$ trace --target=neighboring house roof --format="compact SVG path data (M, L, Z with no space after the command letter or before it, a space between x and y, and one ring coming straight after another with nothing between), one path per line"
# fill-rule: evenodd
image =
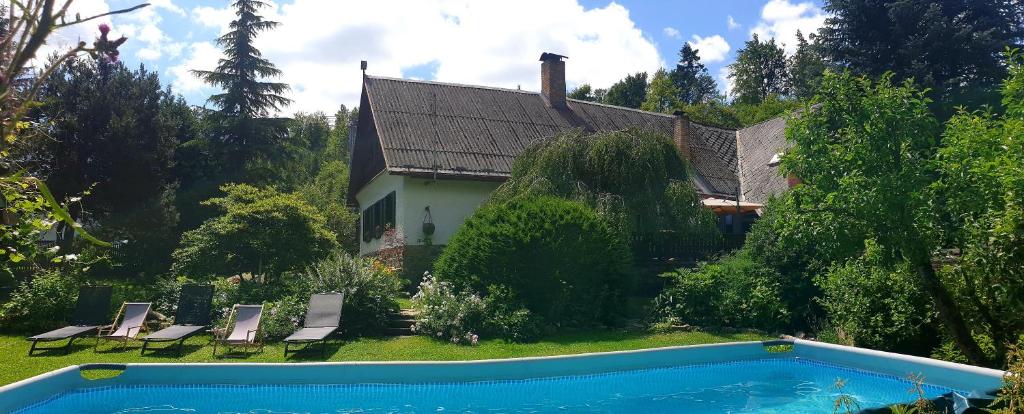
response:
M779 194L788 188L788 183L779 170L777 166L771 161L789 147L785 139L786 117L778 117L737 131L736 139L741 188L743 200L759 203L765 203L770 196Z
M670 115L570 99L566 108L551 108L540 93L469 85L365 76L361 107L370 109L360 111L359 134L369 140L379 139L379 149L357 142L353 151L354 157L362 156L374 160L368 168L353 168L349 195L353 194L382 170L400 174L435 174L449 177L502 180L509 177L515 157L534 142L568 130L581 129L587 132L613 131L631 128L653 130L673 137L674 116ZM693 179L704 194L734 197L740 186L735 130L713 127L690 122L693 133L689 136L690 162L698 176Z

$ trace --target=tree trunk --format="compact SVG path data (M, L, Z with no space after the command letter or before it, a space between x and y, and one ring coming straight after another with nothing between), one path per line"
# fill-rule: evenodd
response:
M917 254L911 261L922 283L925 290L933 300L942 321L955 343L968 360L975 365L987 365L988 361L967 325L959 308L937 275L927 254Z

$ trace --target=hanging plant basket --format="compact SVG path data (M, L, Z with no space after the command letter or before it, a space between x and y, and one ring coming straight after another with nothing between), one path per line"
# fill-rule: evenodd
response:
M432 217L429 205L425 208L424 221L423 219L422 230L424 235L428 236L432 235L435 231L435 225L432 221Z

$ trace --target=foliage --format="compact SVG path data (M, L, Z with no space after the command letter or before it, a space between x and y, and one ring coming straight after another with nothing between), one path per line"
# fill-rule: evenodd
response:
M684 43L678 54L679 58L675 68L669 75L677 91L676 100L685 104L695 104L713 100L718 96L717 86L714 80L708 72L706 67L701 63L697 49L692 48L689 42Z
M31 170L46 178L57 199L67 199L80 194L88 194L84 203L76 204L69 211L75 219L99 224L102 237L125 241L123 248L130 250L130 257L142 257L137 273L154 274L166 271L170 264L169 252L176 241L177 212L174 205L175 179L172 169L175 149L180 139L188 139L196 133L196 116L183 99L162 88L156 73L145 69L131 70L116 62L72 59L57 67L40 92L41 104L30 113L35 122L46 123L48 138L27 150ZM73 231L57 231L62 237L60 244L65 250L71 247Z
M771 331L784 327L788 319L788 312L780 297L782 288L779 275L771 269L757 263L742 253L727 256L714 263L702 263L694 270L683 268L660 275L668 280L665 289L655 300L655 311L662 317L672 317L686 323L702 326L723 326L735 328L757 328Z
M245 273L272 279L288 271L298 270L323 257L337 245L333 234L325 228L326 220L314 208L294 194L282 194L271 188L262 189L242 184L221 187L227 196L208 200L204 204L218 208L223 214L206 221L199 228L184 233L179 248L173 252L174 261L173 271L177 274L199 277L239 275Z
M760 103L769 97L775 95L787 95L787 75L785 53L773 38L765 42L761 41L755 33L737 53L736 61L729 65L730 72L728 76L733 80L733 87L731 92L736 102L750 104Z
M1018 2L1011 0L982 0L969 2L917 0L887 0L875 2L852 0L834 0L826 3L825 10L831 15L819 32L824 54L829 60L860 74L877 77L892 70L896 83L910 78L924 87L933 89L936 102L946 108L945 114L951 113L949 109L966 104L975 107L982 103L995 101L986 98L1007 72L998 54L1006 48L1019 45L1024 33L1024 15Z
M627 107L639 109L646 98L647 82L647 72L639 72L635 74L628 75L623 79L609 87L604 97L604 103L611 105Z
M889 266L905 261L916 275L921 287L931 298L945 327L972 362L981 364L984 357L971 335L960 309L932 267L930 254L936 246L930 230L931 210L928 188L935 178L931 163L935 156L940 127L928 108L929 100L909 83L893 86L889 75L876 82L846 74L839 75L826 73L813 109L809 106L798 116L789 120L786 139L796 145L783 157L783 171L799 176L804 184L796 208L839 216L877 241L881 256Z
M737 129L746 126L738 117L733 106L728 105L718 100L689 105L683 104L678 108L692 121L703 124L726 128Z
M823 73L827 66L823 55L822 46L814 34L810 34L810 43L798 29L796 34L797 40L797 47L795 53L787 59L788 81L788 92L797 99L809 99L814 96L820 83Z
M302 320L308 306L308 297L304 298L290 295L281 298L275 301L264 304L264 309L260 324L260 329L264 338L271 340L278 340L284 338L298 330L302 325Z
M343 324L346 333L363 335L382 332L387 326L390 314L397 311L399 307L396 300L401 293L403 282L396 274L373 259L356 257L344 252L336 251L311 266L296 276L293 289L297 297L303 301L300 317L304 314L309 296L315 293L337 292L344 293Z
M0 325L7 329L26 331L41 331L56 328L67 322L66 318L73 311L77 298L80 280L75 273L67 273L57 270L37 273L31 280L22 282L12 294L9 300L0 307Z
M298 193L304 200L323 214L326 220L326 228L334 234L334 238L344 251L354 254L358 252L358 234L359 216L345 205L349 178L349 170L347 165L338 160L326 160L313 179L298 189Z
M630 285L626 272L629 255L618 235L592 210L580 203L549 197L522 198L505 203L491 203L477 210L452 237L435 264L437 279L450 284L455 291L479 292L487 296L501 288L516 295L513 309L525 308L534 315L556 326L577 326L613 322L620 310L622 298Z
M960 260L951 264L949 283L957 287L956 292L974 326L981 328L995 341L997 362L1005 359L1006 346L1024 330L1024 259L1024 176L1024 114L1016 109L1024 100L1014 96L1013 88L1024 81L1022 58L1011 53L1011 74L1004 85L1004 101L1008 109L1006 115L1001 117L989 113L961 111L947 122L936 164L940 179L932 185L936 204L944 207L944 220L937 225L948 244L961 247Z
M672 112L680 103L679 99L680 91L668 73L663 69L659 69L655 74L648 86L645 101L641 104L640 109L647 111L658 112Z
M685 162L679 155L672 143L664 136L646 131L629 130L589 135L578 131L558 135L529 148L517 157L513 165L511 178L492 194L492 199L498 202L539 195L550 195L580 201L593 208L608 221L614 230L628 240L639 234L668 230L682 234L718 235L713 228L714 218L702 205L689 180Z
M42 180L27 173L22 163L24 157L15 157L13 153L19 146L35 144L33 139L40 137L40 125L33 125L25 120L30 109L36 105L39 91L55 69L70 59L83 54L88 54L96 58L117 59L119 46L127 40L123 37L115 40L108 39L109 25L99 25L100 35L90 48L84 40L71 49L59 52L47 63L37 66L32 62L51 34L58 30L110 15L122 14L146 6L142 5L86 17L68 15L70 0L61 6L54 1L4 4L0 8L4 15L0 32L0 53L4 62L0 78L0 197L0 219L2 234L0 249L4 256L0 260L0 276L9 275L11 264L33 257L37 252L33 244L38 234L47 230L57 221L77 231L81 238L100 245L109 245L86 232L65 209Z
M732 108L742 127L750 126L781 116L787 115L800 108L800 101L782 98L777 95L770 95L757 104L739 103L735 103Z
M823 293L820 300L832 323L854 341L853 345L885 350L907 350L906 345L918 339L922 333L922 327L931 320L929 299L918 287L913 271L907 263L886 264L877 245L869 242L866 251L862 257L835 264L817 281Z
M419 286L419 290L413 298L414 308L419 311L416 322L413 328L416 333L438 339L447 340L457 344L468 344L475 345L480 337L475 332L480 332L484 322L484 301L477 295L465 290L457 290L452 283L439 280L427 273Z
M582 84L572 90L567 96L568 98L592 102L600 102L604 101L607 90L603 89L593 89L591 85L587 84Z
M1007 353L1007 362L1006 373L1003 378L1003 384L998 393L998 398L994 401L993 405L1004 407L993 411L998 414L1016 414L1024 411L1024 355L1018 345L1011 347Z

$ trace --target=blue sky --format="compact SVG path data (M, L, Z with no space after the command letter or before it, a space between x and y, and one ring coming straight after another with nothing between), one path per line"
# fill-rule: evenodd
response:
M281 80L292 85L290 96L296 102L282 113L320 110L331 112L341 104L356 105L360 86L359 60L368 60L370 74L534 90L539 88L539 53L549 51L567 55L567 80L570 86L585 83L604 88L629 73L674 66L678 50L685 41L696 45L707 67L725 91L727 66L753 32L791 45L796 30L814 31L826 17L819 1L781 0L655 1L633 0L523 0L512 2L455 0L419 0L415 1L279 0L263 11L267 17L282 23L281 28L261 36L256 45L285 72ZM213 90L192 77L187 70L213 68L220 53L214 42L234 16L227 3L191 0L151 0L153 7L111 19L114 33L127 35L129 40L122 48L122 59L132 67L144 64L194 104L201 105ZM135 0L76 0L75 5L82 15L135 5ZM95 27L82 27L62 33L56 43L95 36Z

